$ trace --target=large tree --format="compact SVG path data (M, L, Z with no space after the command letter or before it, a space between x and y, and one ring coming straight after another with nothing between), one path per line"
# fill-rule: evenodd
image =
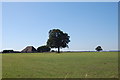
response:
M58 48L58 53L60 53L60 48L64 48L69 46L67 44L71 41L69 40L70 36L69 37L67 33L62 33L64 32L58 29L53 29L49 31L49 38L47 42L47 46L48 46L52 48Z

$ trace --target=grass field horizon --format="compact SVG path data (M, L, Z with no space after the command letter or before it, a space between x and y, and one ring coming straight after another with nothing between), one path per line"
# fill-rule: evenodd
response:
M70 52L66 53L59 53L61 54L55 53L17 53L0 54L2 55L2 77L5 78L118 78L118 52L73 52L69 53Z

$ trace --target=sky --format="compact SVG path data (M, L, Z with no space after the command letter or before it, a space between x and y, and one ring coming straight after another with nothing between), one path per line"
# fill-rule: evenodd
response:
M24 49L27 46L33 46L36 48L40 46L45 45L48 39L49 33L48 35L49 30L55 29L59 29L66 33L70 36L70 43L68 44L69 48L62 49L62 51L94 51L97 46L101 46L104 50L117 50L118 48L118 3L116 2L3 2L2 5L2 48L1 50L7 49L11 49L20 51Z
M0 0L3 2L119 2L119 0Z

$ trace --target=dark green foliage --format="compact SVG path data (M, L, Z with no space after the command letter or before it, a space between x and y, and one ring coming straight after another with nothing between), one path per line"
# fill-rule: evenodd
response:
M51 52L57 52L55 50L51 50Z
M62 33L64 32L58 29L52 29L54 30L50 30L49 33L49 38L47 42L47 46L51 47L52 48L58 48L58 54L60 52L60 48L64 48L69 46L67 44L71 41L69 40L70 36L69 37L67 33Z
M3 50L2 54L3 53L11 53L15 51L11 50Z
M49 52L51 49L47 46L41 46L37 48L37 52Z
M98 52L104 49L101 48L101 46L99 46L96 48L94 49L98 51Z

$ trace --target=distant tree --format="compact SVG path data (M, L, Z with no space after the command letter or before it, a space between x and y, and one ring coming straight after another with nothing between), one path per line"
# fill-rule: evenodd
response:
M47 46L48 46L52 48L58 48L58 53L60 53L60 48L64 48L69 46L67 44L71 41L69 40L70 36L69 37L67 33L62 33L64 32L58 29L53 29L49 31L49 38L47 42Z
M57 52L55 50L51 50L51 52Z
M100 48L102 47L100 46L99 46L94 49L98 51L98 52L104 49Z
M2 54L3 53L14 53L14 51L12 50L3 50Z
M37 48L37 52L49 52L51 50L50 47L49 47L45 45L46 46L41 46Z

